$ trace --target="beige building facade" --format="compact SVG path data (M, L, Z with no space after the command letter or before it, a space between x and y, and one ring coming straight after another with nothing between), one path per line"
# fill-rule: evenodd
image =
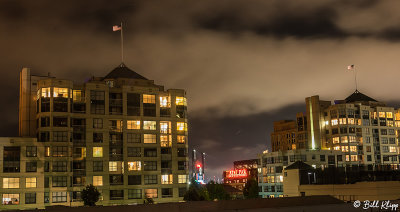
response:
M2 182L20 181L19 185L12 188L3 185L0 190L3 200L2 208L41 208L48 205L81 205L80 196L82 189L89 184L95 185L102 194L99 204L106 205L143 203L143 198L150 197L156 202L174 202L182 200L188 184L188 145L186 92L181 89L171 89L167 90L133 71L121 64L104 77L94 77L82 84L77 84L72 81L48 76L32 76L29 69L25 68L20 73L20 89L19 138L1 138L5 141L0 143L4 159L10 154L19 156L19 161L15 158L8 162L8 168L2 168ZM37 170L29 174L36 175L36 186L29 195L24 183L26 176L24 156L32 149L36 149L37 155L28 158L36 161ZM24 200L28 198L28 203Z

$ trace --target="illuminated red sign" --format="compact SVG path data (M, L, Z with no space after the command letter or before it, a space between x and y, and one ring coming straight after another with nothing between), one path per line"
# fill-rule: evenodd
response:
M197 164L197 168L201 168L201 164Z
M226 178L245 178L249 175L248 174L246 169L237 169L239 170L234 170L226 171Z

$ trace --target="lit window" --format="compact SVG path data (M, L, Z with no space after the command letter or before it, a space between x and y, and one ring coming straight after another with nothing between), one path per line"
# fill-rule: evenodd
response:
M172 184L173 182L173 175L171 174L169 175L161 175L161 184Z
M385 112L379 112L379 117L381 118L385 118Z
M350 161L350 156L348 155L346 155L346 161Z
M20 201L19 196L19 194L3 194L3 200L2 198L3 205L18 205Z
M169 96L164 96L160 97L160 107L171 107L170 98Z
M127 123L127 129L140 129L140 120L128 120Z
M26 188L35 188L37 187L36 178L37 177L33 177L31 178L26 178Z
M128 170L131 171L140 171L141 169L141 161L134 161L132 162L128 162Z
M41 97L50 97L50 88L41 88L42 92L41 93Z
M176 97L176 105L180 105L184 106L188 105L186 103L186 98L184 97Z
M93 157L103 157L103 147L93 147Z
M178 183L187 183L187 175L178 175Z
M350 146L350 151L353 152L357 152L357 147L355 146Z
M160 135L160 141L161 147L170 147L172 145L171 136L172 135Z
M163 133L168 134L166 133L171 133L171 129L170 125L171 127L171 122L167 121L165 122L160 122L160 132Z
M144 121L143 124L143 129L146 130L156 130L156 121Z
M347 146L341 146L342 153L343 152L348 152L349 151L349 147Z
M187 123L183 122L177 122L177 131L182 131L180 132L187 131Z
M336 146L332 149L336 150L340 150L340 146Z
M19 178L3 178L3 188L19 188Z
M50 157L50 148L51 147L47 146L45 148L45 155L46 157Z
M180 135L178 135L177 138L177 143L184 144L186 143L186 136Z
M356 155L351 155L351 161L357 161L358 160L358 156Z
M53 90L53 97L59 97L68 98L68 88L60 88L54 87Z
M143 103L149 103L153 104L157 103L155 101L155 95L151 95L143 94Z
M341 125L345 125L346 123L346 118L340 118L339 121L340 126Z
M338 125L338 120L336 119L332 119L331 122L332 127L333 126Z
M110 161L109 164L109 171L117 171L118 170L117 167L117 162L115 161Z
M390 148L390 152L392 153L396 153L396 147L392 146L388 147Z
M103 176L93 176L93 185L96 186L103 186Z
M333 137L333 143L335 144L339 143L339 137Z
M349 142L356 142L356 137L354 136L349 136Z
M341 143L348 143L348 139L347 136L342 136L341 139Z
M144 138L143 142L145 143L149 143L153 144L157 143L156 136L155 134L144 134Z
M158 193L157 189L145 189L144 191L146 198L158 198Z
M81 90L73 90L73 101L76 102L84 102L84 98L83 91Z
M355 124L354 119L355 118L348 118L348 124L353 125Z

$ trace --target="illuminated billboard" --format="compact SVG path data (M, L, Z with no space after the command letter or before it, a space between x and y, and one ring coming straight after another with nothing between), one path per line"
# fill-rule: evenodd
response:
M233 170L225 171L225 177L228 178L232 179L233 178L246 178L248 177L248 173L247 169L235 169L237 170Z

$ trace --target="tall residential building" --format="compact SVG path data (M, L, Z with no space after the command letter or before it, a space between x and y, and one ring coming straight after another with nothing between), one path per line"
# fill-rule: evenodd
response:
M274 132L271 135L272 150L304 149L315 150L340 150L345 153L345 160L368 165L375 166L379 164L390 164L397 165L399 160L398 135L400 128L400 111L383 103L369 97L357 91L356 91L344 100L336 100L332 105L330 101L321 101L318 96L306 97L306 113L303 120L297 114L297 121L284 121L273 123L280 126L274 128ZM304 145L300 145L301 142L295 140L304 138ZM303 136L294 138L294 135L300 134L300 131ZM285 129L281 126L287 126ZM279 140L277 135L281 136Z
M344 100L336 100L333 105L330 101L320 100L318 95L305 98L306 106L306 114L298 113L295 121L287 120L274 122L274 131L271 135L272 152L267 151L259 155L260 161L259 178L260 196L267 197L276 197L283 196L282 174L286 167L297 161L301 161L315 168L323 169L331 166L348 168L355 167L361 170L367 170L371 171L389 168L395 170L399 169L399 163L400 157L399 152L400 110L396 109L363 94L357 90Z
M81 205L80 194L85 185L92 184L101 192L101 199L98 204L103 205L142 203L144 198L149 197L158 202L172 202L181 201L187 188L188 178L188 145L186 92L181 89L172 89L164 90L163 86L158 85L121 64L104 77L95 77L82 84L76 84L72 81L48 76L35 76L30 74L30 69L24 68L20 73L20 84L19 131L20 138L1 138L0 147L0 157L3 158L1 178L2 185L0 191L4 208L42 208L49 205Z

